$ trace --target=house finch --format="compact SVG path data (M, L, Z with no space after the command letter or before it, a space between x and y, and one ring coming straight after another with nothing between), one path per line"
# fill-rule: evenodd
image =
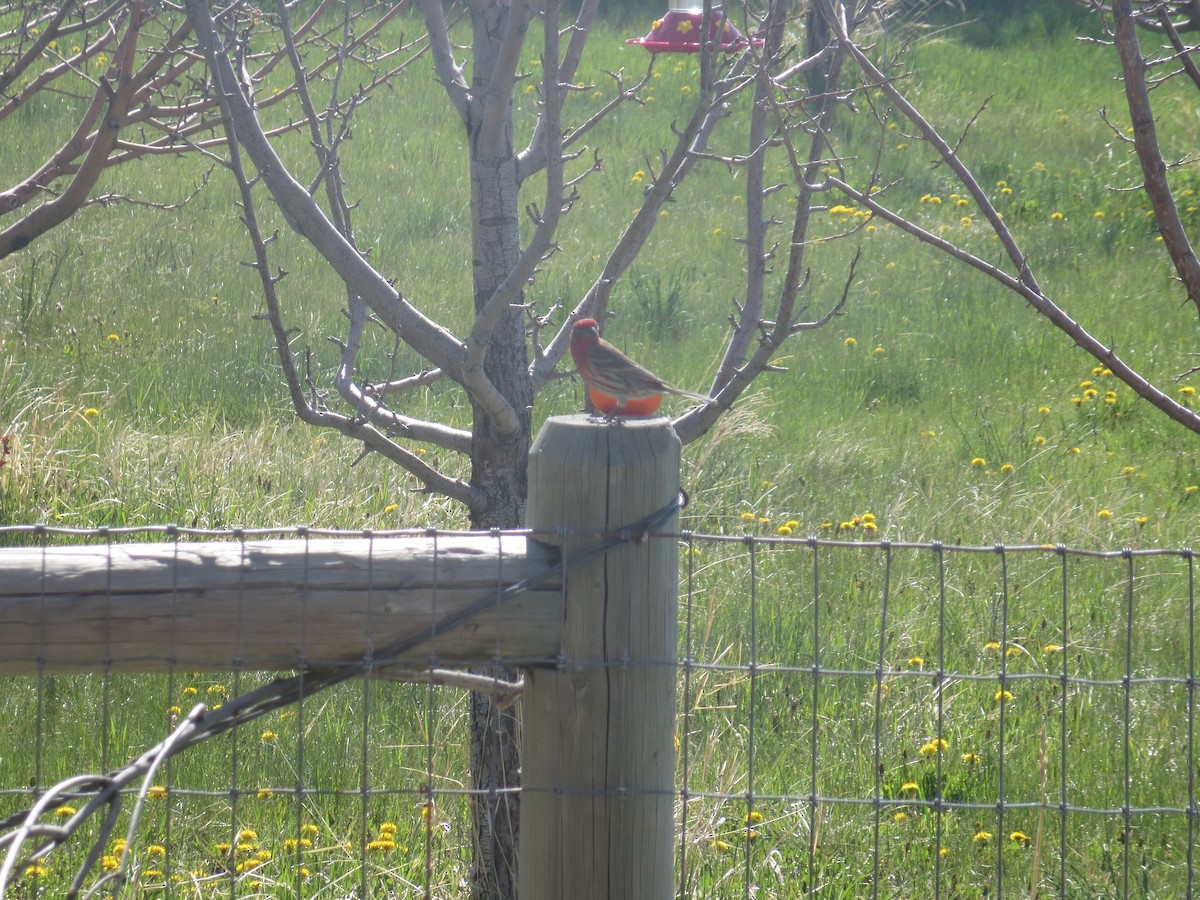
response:
M612 418L621 415L650 415L658 409L665 394L683 396L709 403L712 399L704 395L675 388L626 356L622 352L599 336L599 326L595 319L578 320L573 327L571 339L571 353L579 373L587 387L592 404L596 410Z

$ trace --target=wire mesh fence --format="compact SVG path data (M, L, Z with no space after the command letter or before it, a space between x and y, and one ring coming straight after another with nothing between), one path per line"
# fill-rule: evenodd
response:
M822 896L1191 896L1197 833L1195 790L1195 570L1190 549L1093 551L1059 546L984 546L685 533L651 535L680 546L674 830L679 897ZM113 658L79 659L92 674L62 675L35 662L28 677L6 677L0 712L9 724L0 747L0 806L10 867L6 897L60 896L97 846L92 882L120 871L128 896L328 897L465 896L471 856L467 695L406 663L402 684L385 658L296 659L297 674L281 676L231 664L211 673L172 663L205 628L237 632L237 617L202 624L191 607L159 674L125 674ZM240 709L238 698L287 682L293 694L253 716L234 718L211 739L141 770L117 791L126 802L79 826L71 839L43 858L27 859L12 837L37 799L48 798L38 820L47 830L71 824L89 800L85 782L52 796L50 787L82 774L119 772L195 716L195 707ZM368 562L399 542L451 542L460 535L434 531L371 533L4 528L0 544L46 550L74 542L116 550L127 541L163 541L168 561L202 541L262 542L358 539ZM557 653L511 660L493 651L453 664L566 666ZM339 664L359 667L354 678L320 679ZM449 597L451 572L429 595ZM15 573L2 552L0 584ZM494 599L510 585L498 568ZM529 533L485 535L497 544ZM328 584L314 566L310 588ZM377 584L379 604L394 585ZM318 609L299 595L296 610ZM625 669L652 663L628 658Z

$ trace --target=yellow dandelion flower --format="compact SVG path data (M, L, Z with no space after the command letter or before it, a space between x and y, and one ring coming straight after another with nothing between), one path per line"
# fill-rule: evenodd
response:
M1006 463L1002 465L1000 470L1002 474L1010 474L1015 471L1015 467L1011 464Z
M744 520L753 521L758 519L755 513L749 511L745 511L740 514L740 517Z
M1009 840L1015 843L1024 844L1028 843L1031 839L1030 836L1020 831L1012 831L1009 836Z
M910 781L903 784L899 790L903 793L917 793L919 790L919 785L915 782Z
M1081 455L1081 448L1077 447L1071 447L1068 452L1072 455L1077 455L1075 456Z
M718 839L710 839L708 845L719 852L725 852L729 850L730 846L726 841Z
M922 746L918 752L923 757L933 756L949 748L948 742L945 739L939 738L931 741Z
M743 824L761 824L764 820L763 814L757 810L751 810L744 819Z
M844 346L851 348L857 346L857 340L853 337L846 337L843 341Z
M93 407L89 407L84 410L83 415L88 418L93 418L99 416L99 410Z
M1046 654L1053 654L1061 652L1063 649L1062 645L1052 643L1048 643L1043 648L1043 652Z
M116 333L110 333L107 337L108 342L120 342L120 336Z
M149 856L161 858L165 858L166 854L166 849L164 845L152 844L146 847L146 852Z
M270 799L274 797L274 793L272 789L268 788L261 788L256 795L257 799L264 800Z
M919 656L912 656L908 661L908 665L915 668L921 668L924 666L925 662L923 658Z
M166 799L169 795L168 789L164 786L160 785L152 785L147 792L147 796L156 799Z
M1134 522L1137 526L1142 526L1146 524L1148 519L1145 515L1135 517Z
M265 743L270 743L276 741L278 737L276 732L269 730L264 730L260 736L260 740Z
M961 759L964 765L972 766L977 765L980 761L980 756L974 752L969 751L962 754Z
M1012 700L1013 696L1012 692L1007 690L998 690L994 696L994 701L998 703L1002 701L1007 702Z
M904 811L898 811L894 814L893 818L895 822L900 823L907 821L910 817L908 813Z
M785 524L781 525L777 528L777 533L782 536L788 536L792 534L792 528Z
M1189 485L1184 488L1184 495L1190 495L1194 493L1198 490L1200 490L1200 486L1193 484L1194 485Z
M390 514L397 511L399 508L399 504L394 502L387 505L383 510L384 514Z
M872 352L876 355L883 355L886 353L885 349L881 346L876 346Z
M970 460L970 466L980 468L986 466L986 459L981 457L975 457Z
M938 852L940 857L945 858L949 855L950 851L948 847L941 847Z
M1101 508L1097 513L1097 517L1103 520L1111 519L1113 514L1109 509L1105 508Z
M1000 646L999 642L993 641L989 641L984 646L984 650L992 652L999 652Z
M102 867L104 872L115 872L120 868L119 857L109 854L102 857Z
M1063 213L1059 211L1056 211L1051 214L1050 219L1053 221L1061 221L1064 217Z
M987 844L993 837L992 833L982 830L975 833L972 839L974 843L982 845Z
M1179 389L1179 394L1189 397L1196 395L1196 387L1189 385L1185 385Z

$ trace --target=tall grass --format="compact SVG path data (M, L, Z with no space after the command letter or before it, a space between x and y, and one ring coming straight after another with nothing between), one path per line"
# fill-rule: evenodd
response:
M1147 894L1167 895L1182 885L1179 821L1140 821L1132 849L1114 817L1069 818L1070 885L1057 885L1057 812L1013 811L1000 833L995 812L936 816L902 801L935 796L939 755L920 751L942 733L941 790L948 799L995 804L1003 746L1006 799L1057 802L1066 775L1072 803L1112 809L1124 802L1119 690L1060 690L1064 644L1071 677L1124 678L1123 575L1110 563L1071 562L1070 634L1062 634L1057 555L1010 557L1008 603L1000 605L1000 556L955 560L946 576L929 556L896 554L887 581L879 551L765 547L755 559L756 616L752 646L746 552L703 543L695 558L689 655L703 664L685 697L690 788L715 794L689 805L689 883L697 897L744 896L748 853L752 882L789 896L813 874L831 895L857 896L874 876L874 812L851 806L767 800L753 808L724 794L807 795L872 798L878 776L887 802L879 875L902 896L928 887L935 864L956 896L986 896L1001 858L1019 879L1090 897L1120 884L1122 855L1132 851ZM693 497L683 526L715 534L1113 547L1182 547L1195 540L1200 478L1194 436L1161 418L1015 298L882 224L846 241L814 242L806 299L815 317L840 295L855 245L864 249L844 315L786 349L787 372L768 375L708 436L686 449L684 479ZM0 266L0 421L13 450L0 473L0 523L388 526L465 524L461 510L419 493L405 475L339 439L293 421L257 298L228 180L219 177L180 211L94 206ZM446 789L464 784L463 700L449 691L350 685L179 759L149 825L139 866L149 894L167 870L202 892L288 896L398 895L423 882L427 839L438 892L458 896L470 854L464 803L451 794L425 806L427 771ZM1136 167L1096 109L1124 127L1115 60L1060 29L1028 27L1011 43L964 28L930 29L904 60L906 82L924 110L952 138L968 127L961 147L1013 227L1048 295L1157 379L1189 373L1196 331L1138 193ZM421 68L397 92L376 97L343 152L360 240L410 298L461 330L471 314L464 134ZM715 165L681 188L643 258L616 291L608 337L679 385L705 388L743 277L744 179ZM255 678L179 673L169 678L52 678L11 684L0 701L15 730L0 755L5 810L22 805L27 785L118 763L155 741L189 704L250 686ZM528 293L540 308L581 295L641 197L641 181L696 84L694 59L660 58L645 105L625 107L590 136L605 160L564 222L561 249ZM883 128L858 116L835 136L849 156L884 135L889 203L991 259L1000 255L960 190L894 115ZM1137 686L1134 803L1184 806L1187 792L1179 684ZM1178 566L1141 562L1134 664L1142 674L1187 675L1187 588ZM286 312L319 371L337 362L326 336L340 332L340 288L297 236L283 228L277 250ZM648 23L599 24L568 117L601 104L609 70L640 71L643 53L622 43ZM111 172L104 190L163 200L183 197L207 167L171 159ZM0 170L53 146L70 117L51 105L28 115L20 142L0 144ZM433 387L418 412L464 425L469 413L453 390ZM579 385L563 380L538 397L537 418L581 408ZM1169 155L1195 145L1195 122L1162 103ZM1022 674L999 742L998 672ZM855 213L830 210L818 216L818 238L843 231ZM1195 218L1194 175L1177 170L1181 206ZM928 675L937 666L962 677L938 692ZM529 122L537 95L519 94L518 120ZM813 676L818 652L821 666L867 674ZM386 372L390 345L381 340L373 363ZM770 209L784 219L792 207L781 191ZM350 760L369 762L370 793ZM788 669L749 673L750 660Z

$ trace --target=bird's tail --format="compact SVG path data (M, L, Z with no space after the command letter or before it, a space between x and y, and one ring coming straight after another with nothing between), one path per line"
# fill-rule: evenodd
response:
M669 386L666 386L668 392L674 395L680 396L696 400L702 402L707 405L715 402L715 398L711 397L707 395Z

